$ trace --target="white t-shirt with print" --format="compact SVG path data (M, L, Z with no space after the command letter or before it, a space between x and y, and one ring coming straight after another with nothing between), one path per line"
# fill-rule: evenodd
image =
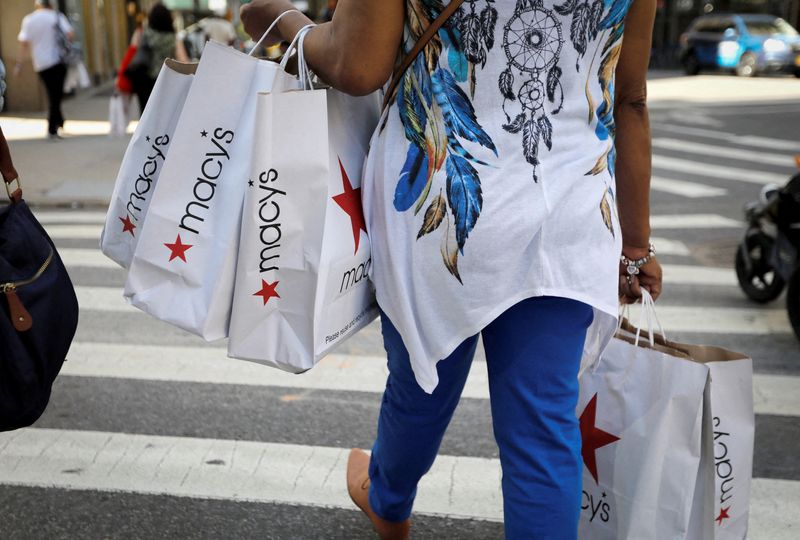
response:
M17 40L30 43L34 71L40 72L56 65L61 62L55 27L57 23L65 34L74 31L67 18L61 13L51 9L39 9L24 17Z
M439 381L435 364L513 305L529 297L552 296L573 299L594 307L594 321L587 334L584 361L594 360L614 333L618 308L618 268L622 239L616 209L614 125L614 75L621 48L625 16L632 0L466 0L406 73L372 142L361 190L372 250L371 278L375 284L378 303L402 335L418 384L431 393ZM404 48L408 53L426 25L442 10L443 0L409 0Z

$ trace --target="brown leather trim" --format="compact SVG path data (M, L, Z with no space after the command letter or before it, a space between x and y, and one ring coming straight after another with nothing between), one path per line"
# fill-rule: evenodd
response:
M19 188L15 190L15 191L11 193L11 200L13 203L17 203L21 201L22 199L22 192L21 188Z
M22 303L15 291L12 290L4 292L9 306L9 315L14 328L19 332L23 332L29 330L32 326L33 322L31 316Z
M385 95L381 110L384 111L388 106L404 74L416 58L432 38L444 24L449 17L460 7L464 0L451 0L436 19L428 26L413 47L409 54L404 57L399 66L394 73L389 86Z

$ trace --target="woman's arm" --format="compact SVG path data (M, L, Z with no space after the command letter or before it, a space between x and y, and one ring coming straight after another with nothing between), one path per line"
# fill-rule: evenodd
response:
M650 128L646 100L646 82L656 5L656 0L634 0L626 17L623 43L616 72L615 89L615 109L617 162L616 167L617 201L623 242L623 254L630 259L638 259L647 256L650 236L650 216L649 199L651 168L651 151ZM629 287L624 275L625 270L621 267L620 293L629 301L641 296L639 285L646 287L655 299L661 292L661 269L657 261L653 260L640 268L640 273Z
M0 129L0 175L5 182L10 182L18 178L18 174L13 164L9 148L1 127Z
M322 79L332 86L344 92L355 95L367 94L379 88L388 81L392 73L402 38L404 18L404 0L339 0L332 22L320 24L307 34L304 44L305 57L312 70ZM245 29L254 39L258 39L279 14L295 8L288 0L255 0L241 8L241 18ZM277 27L281 38L289 42L303 26L312 22L301 13L291 13L281 19Z

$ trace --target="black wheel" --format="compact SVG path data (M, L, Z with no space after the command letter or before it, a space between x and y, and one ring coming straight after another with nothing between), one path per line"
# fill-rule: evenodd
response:
M773 245L773 240L765 235L759 233L746 237L746 248L740 245L736 254L735 265L737 277L741 288L748 298L759 303L767 303L777 298L781 293L785 285L784 281L771 266L768 259ZM749 254L751 266L747 268L745 253Z
M699 74L700 70L700 64L694 52L690 50L685 56L683 60L683 66L684 70L687 75L692 76Z
M800 268L794 272L794 273L789 282L787 294L787 310L789 315L790 321L796 336L800 341Z
M742 55L736 68L736 74L743 77L754 77L757 73L757 59L755 55L751 53L746 53Z

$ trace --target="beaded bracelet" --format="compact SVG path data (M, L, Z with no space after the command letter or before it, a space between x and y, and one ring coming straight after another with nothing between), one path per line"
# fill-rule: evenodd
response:
M623 254L620 257L620 263L626 266L627 272L630 276L636 275L640 273L640 267L646 264L655 257L656 253L655 246L651 243L649 243L648 250L648 254L644 257L634 260L630 259Z

